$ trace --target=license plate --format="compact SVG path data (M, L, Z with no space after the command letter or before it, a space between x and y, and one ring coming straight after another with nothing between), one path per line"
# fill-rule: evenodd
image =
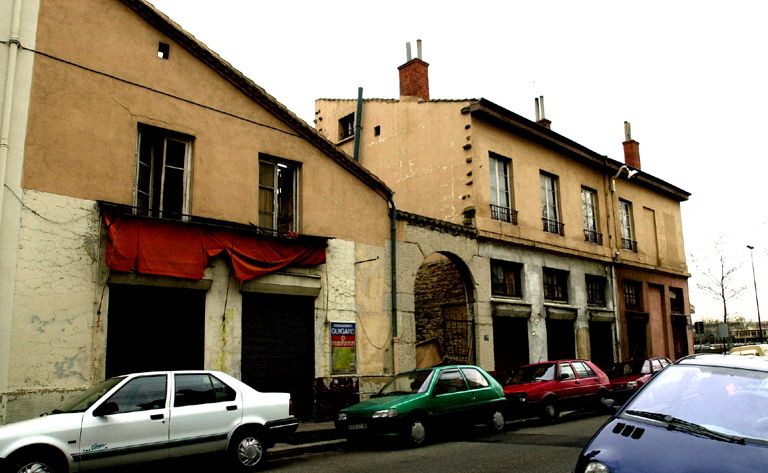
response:
M362 430L367 429L367 424L363 423L357 423L353 424L349 424L348 429L351 430Z

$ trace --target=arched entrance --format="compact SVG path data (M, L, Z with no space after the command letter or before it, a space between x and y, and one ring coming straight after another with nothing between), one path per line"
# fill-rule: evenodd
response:
M454 363L463 363L474 364L476 359L474 320L472 310L473 292L467 288L473 288L469 271L465 264L456 255L448 254L434 253L426 258L417 272L414 285L415 299L415 315L417 354L417 363L424 366L440 361ZM420 361L419 349L432 353L424 361Z

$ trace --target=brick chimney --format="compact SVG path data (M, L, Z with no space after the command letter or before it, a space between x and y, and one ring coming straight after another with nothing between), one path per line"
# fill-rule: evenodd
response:
M625 121L624 123L625 131L625 140L623 143L625 164L635 169L640 170L641 168L639 149L639 143L631 138L631 130L629 122Z
M407 96L420 98L424 100L429 100L428 64L421 59L421 40L417 40L417 57L412 59L410 42L406 44L407 54L407 62L399 67L400 93L401 97Z

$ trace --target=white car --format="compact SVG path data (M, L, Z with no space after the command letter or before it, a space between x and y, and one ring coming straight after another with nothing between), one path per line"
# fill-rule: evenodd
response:
M137 373L111 378L93 387L78 398L47 415L6 425L0 427L0 467L9 472L65 473L71 471L83 471L132 463L158 460L200 453L225 451L234 468L250 472L259 466L268 448L292 435L298 427L298 421L292 414L290 395L286 393L264 393L255 390L230 375L215 371L174 371Z

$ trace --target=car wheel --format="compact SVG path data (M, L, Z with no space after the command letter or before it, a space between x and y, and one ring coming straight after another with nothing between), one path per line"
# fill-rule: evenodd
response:
M540 417L543 422L548 423L554 422L559 416L559 411L555 399L549 398L550 399L545 399L543 403Z
M419 446L424 444L427 438L427 430L425 421L419 418L413 418L407 425L407 429L405 433L406 437L405 439L410 446L414 447Z
M488 425L492 432L497 433L501 433L504 429L506 424L506 420L502 411L500 410L494 410L489 420Z
M261 464L266 452L266 449L260 436L253 432L244 432L237 435L230 444L230 456L237 468L241 471L252 471L257 469Z
M64 469L60 467L60 462L58 462L51 456L44 453L40 453L38 454L26 454L12 460L11 463L11 468L7 471L14 473L58 473L64 471Z

